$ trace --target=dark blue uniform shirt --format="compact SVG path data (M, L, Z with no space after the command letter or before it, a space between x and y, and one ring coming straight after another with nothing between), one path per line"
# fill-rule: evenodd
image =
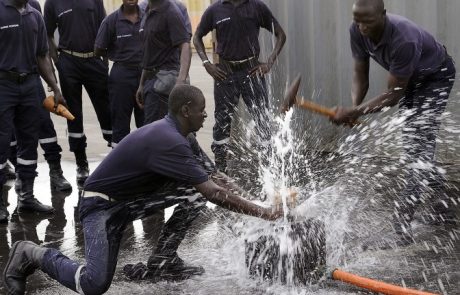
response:
M172 3L176 5L179 9L184 20L184 26L185 24L187 30L191 37L192 35L192 28L190 19L188 13L187 8L182 1L178 0L173 0L173 2ZM145 12L147 12L148 6L148 0L144 0L139 3L139 7Z
M44 10L44 17L46 25L47 33L52 36L57 28L59 32L59 48L84 53L93 52L94 48L94 42L100 25L106 15L102 0L46 0Z
M166 184L172 182L187 183L193 185L204 183L208 180L208 174L194 156L189 141L179 133L177 124L172 117L168 116L138 129L127 136L107 156L85 182L85 191L92 191L106 194L115 199L122 200L148 196L160 190Z
M406 78L416 77L420 75L428 75L439 70L445 60L447 55L444 47L436 41L434 37L426 31L411 21L401 16L387 13L383 36L378 44L374 44L369 38L362 35L354 22L350 28L350 35L352 54L355 59L367 59L372 58L379 64L393 75L397 77Z
M42 13L41 7L38 1L36 0L30 0L28 1L29 5L30 5L41 13Z
M253 56L258 56L260 52L259 39L260 28L264 28L272 32L275 24L278 25L278 23L267 6L261 0L247 0L236 7L228 0L218 0L208 7L203 15L196 31L197 36L204 36L214 29L216 29L217 47L216 51L221 58L233 61L246 59Z
M144 14L143 10L139 9L139 20L135 23L133 23L123 15L123 4L119 9L105 18L100 27L95 42L95 47L103 49L107 49L107 54L109 59L115 62L126 62L134 64L140 64L142 60L143 50L139 32L141 20Z
M27 4L25 10L21 13L13 6L11 5L9 0L0 0L0 42L1 46L0 55L0 71L12 71L22 73L33 73L37 72L37 56L45 56L48 51L47 37L43 19L41 13Z
M165 0L163 4L156 9L149 10L142 21L140 31L144 46L143 68L150 70L154 69L175 70L180 70L180 51L178 45L190 42L191 37L185 26L183 17L178 7L168 0Z

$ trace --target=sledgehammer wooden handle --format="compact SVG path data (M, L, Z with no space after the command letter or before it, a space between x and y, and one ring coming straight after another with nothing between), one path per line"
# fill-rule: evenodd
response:
M296 100L295 105L304 109L310 110L311 111L328 117L331 118L335 116L335 112L334 110L320 105L310 101L301 99L300 100L297 96Z

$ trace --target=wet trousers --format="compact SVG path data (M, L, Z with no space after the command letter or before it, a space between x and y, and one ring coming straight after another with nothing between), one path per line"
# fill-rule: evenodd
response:
M250 66L244 69L233 71L230 68L223 65L217 65L227 72L227 78L222 81L214 81L214 91L215 109L214 113L215 119L215 124L213 128L213 142L211 147L216 159L216 163L224 162L225 164L230 138L232 119L238 105L239 100L241 96L249 112L256 124L256 130L263 140L268 140L270 137L268 124L269 120L267 115L268 109L268 97L265 77L255 77L249 76Z
M45 254L40 268L51 277L70 289L81 294L102 294L109 289L115 272L120 243L125 227L134 220L150 216L162 209L178 204L171 217L166 223L160 236L156 253L162 255L168 255L171 251L175 252L180 244L193 220L198 216L205 203L203 199L194 195L176 197L154 197L128 201L119 201L111 202L98 197L89 197L81 199L79 212L84 234L85 246L86 265L82 265L70 259L55 249L49 249ZM179 193L183 195L183 189ZM174 195L168 192L168 196Z
M439 173L434 161L436 145L436 138L440 128L441 120L441 116L445 110L449 96L454 83L456 71L452 60L449 56L446 60L439 71L426 77L411 81L404 97L400 102L399 106L401 110L408 110L410 114L406 119L402 134L404 147L405 152L401 160L408 172L406 185L396 202L396 216L406 222L411 222L418 206L424 198L428 197L433 188L443 182L443 176Z

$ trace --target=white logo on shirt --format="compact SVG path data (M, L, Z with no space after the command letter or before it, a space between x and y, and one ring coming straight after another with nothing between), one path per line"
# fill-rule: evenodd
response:
M119 35L118 34L117 39L123 38L132 37L132 34L126 34L124 35Z
M228 17L217 21L216 24L216 25L221 23L224 22L228 21L232 18Z
M64 15L65 14L72 12L73 9L69 9L59 14L58 17L60 17Z
M7 25L0 27L0 30L11 28L19 27L19 24L10 24L12 25Z

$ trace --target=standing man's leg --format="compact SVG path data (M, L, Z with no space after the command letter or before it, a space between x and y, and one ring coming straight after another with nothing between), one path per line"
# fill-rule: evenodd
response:
M56 67L59 73L59 77L61 85L61 90L63 95L66 100L70 110L75 117L73 121L67 120L69 145L70 149L75 155L77 167L77 185L81 187L89 174L88 164L86 154L86 137L83 128L82 95L82 75L88 75L88 72L83 72L80 68L83 59L75 57L65 53L60 53Z
M402 160L406 165L409 174L407 180L407 184L395 206L395 220L394 224L395 230L407 243L413 239L411 231L410 224L418 206L424 197L428 197L430 186L439 181L442 176L438 174L434 160L436 145L436 139L440 126L442 113L444 112L450 92L452 88L455 76L455 69L450 58L446 66L447 70L439 73L423 83L413 83L413 86L409 88L406 96L402 101L400 105L401 109L409 109L413 112L407 119L403 131L403 142L405 150L405 154Z
M145 125L161 119L167 115L168 111L168 100L169 94L172 90L177 80L178 72L173 70L167 71L160 70L152 79L148 79L145 83L144 92L144 107Z
M112 146L115 147L124 137L130 133L131 116L134 109L136 123L136 127L141 127L144 120L143 111L139 109L136 103L135 98L136 91L139 84L139 80L141 72L139 69L128 68L120 64L115 63L112 67L109 79L109 94L111 106L111 114L113 129L113 141Z
M242 96L248 110L256 124L256 132L262 142L267 146L271 136L270 129L270 119L268 115L269 109L269 102L266 82L265 77L255 76L251 76L245 71L240 71L239 76Z
M37 77L30 77L20 87L21 91L17 97L18 101L15 110L14 123L16 136L18 145L17 156L17 164L16 169L17 173L16 182L16 186L18 193L18 212L25 211L32 211L48 213L55 212L51 206L44 205L37 200L34 196L33 188L36 175L37 159L38 131L41 121L39 113L41 107L39 103L37 89Z
M100 125L103 138L107 141L107 146L111 148L112 138L112 127L110 109L108 86L108 66L99 58L94 57L94 58L85 59L82 64L83 65L82 69L86 74L83 78L83 85L87 91L96 113Z
M53 122L51 119L50 114L45 108L41 107L40 112L41 121L39 133L39 144L44 152L44 156L49 166L50 185L52 190L59 191L68 191L72 189L72 187L69 182L64 178L61 166L61 155L62 149L57 141L57 136ZM38 79L39 102L41 103L46 96L41 80L42 79Z
M226 80L222 81L214 81L214 90L215 112L214 110L215 123L213 129L213 141L211 148L214 154L216 167L219 171L226 173L227 171L227 159L228 147L230 140L232 119L235 109L238 104L240 93L237 82L233 73L229 72Z

